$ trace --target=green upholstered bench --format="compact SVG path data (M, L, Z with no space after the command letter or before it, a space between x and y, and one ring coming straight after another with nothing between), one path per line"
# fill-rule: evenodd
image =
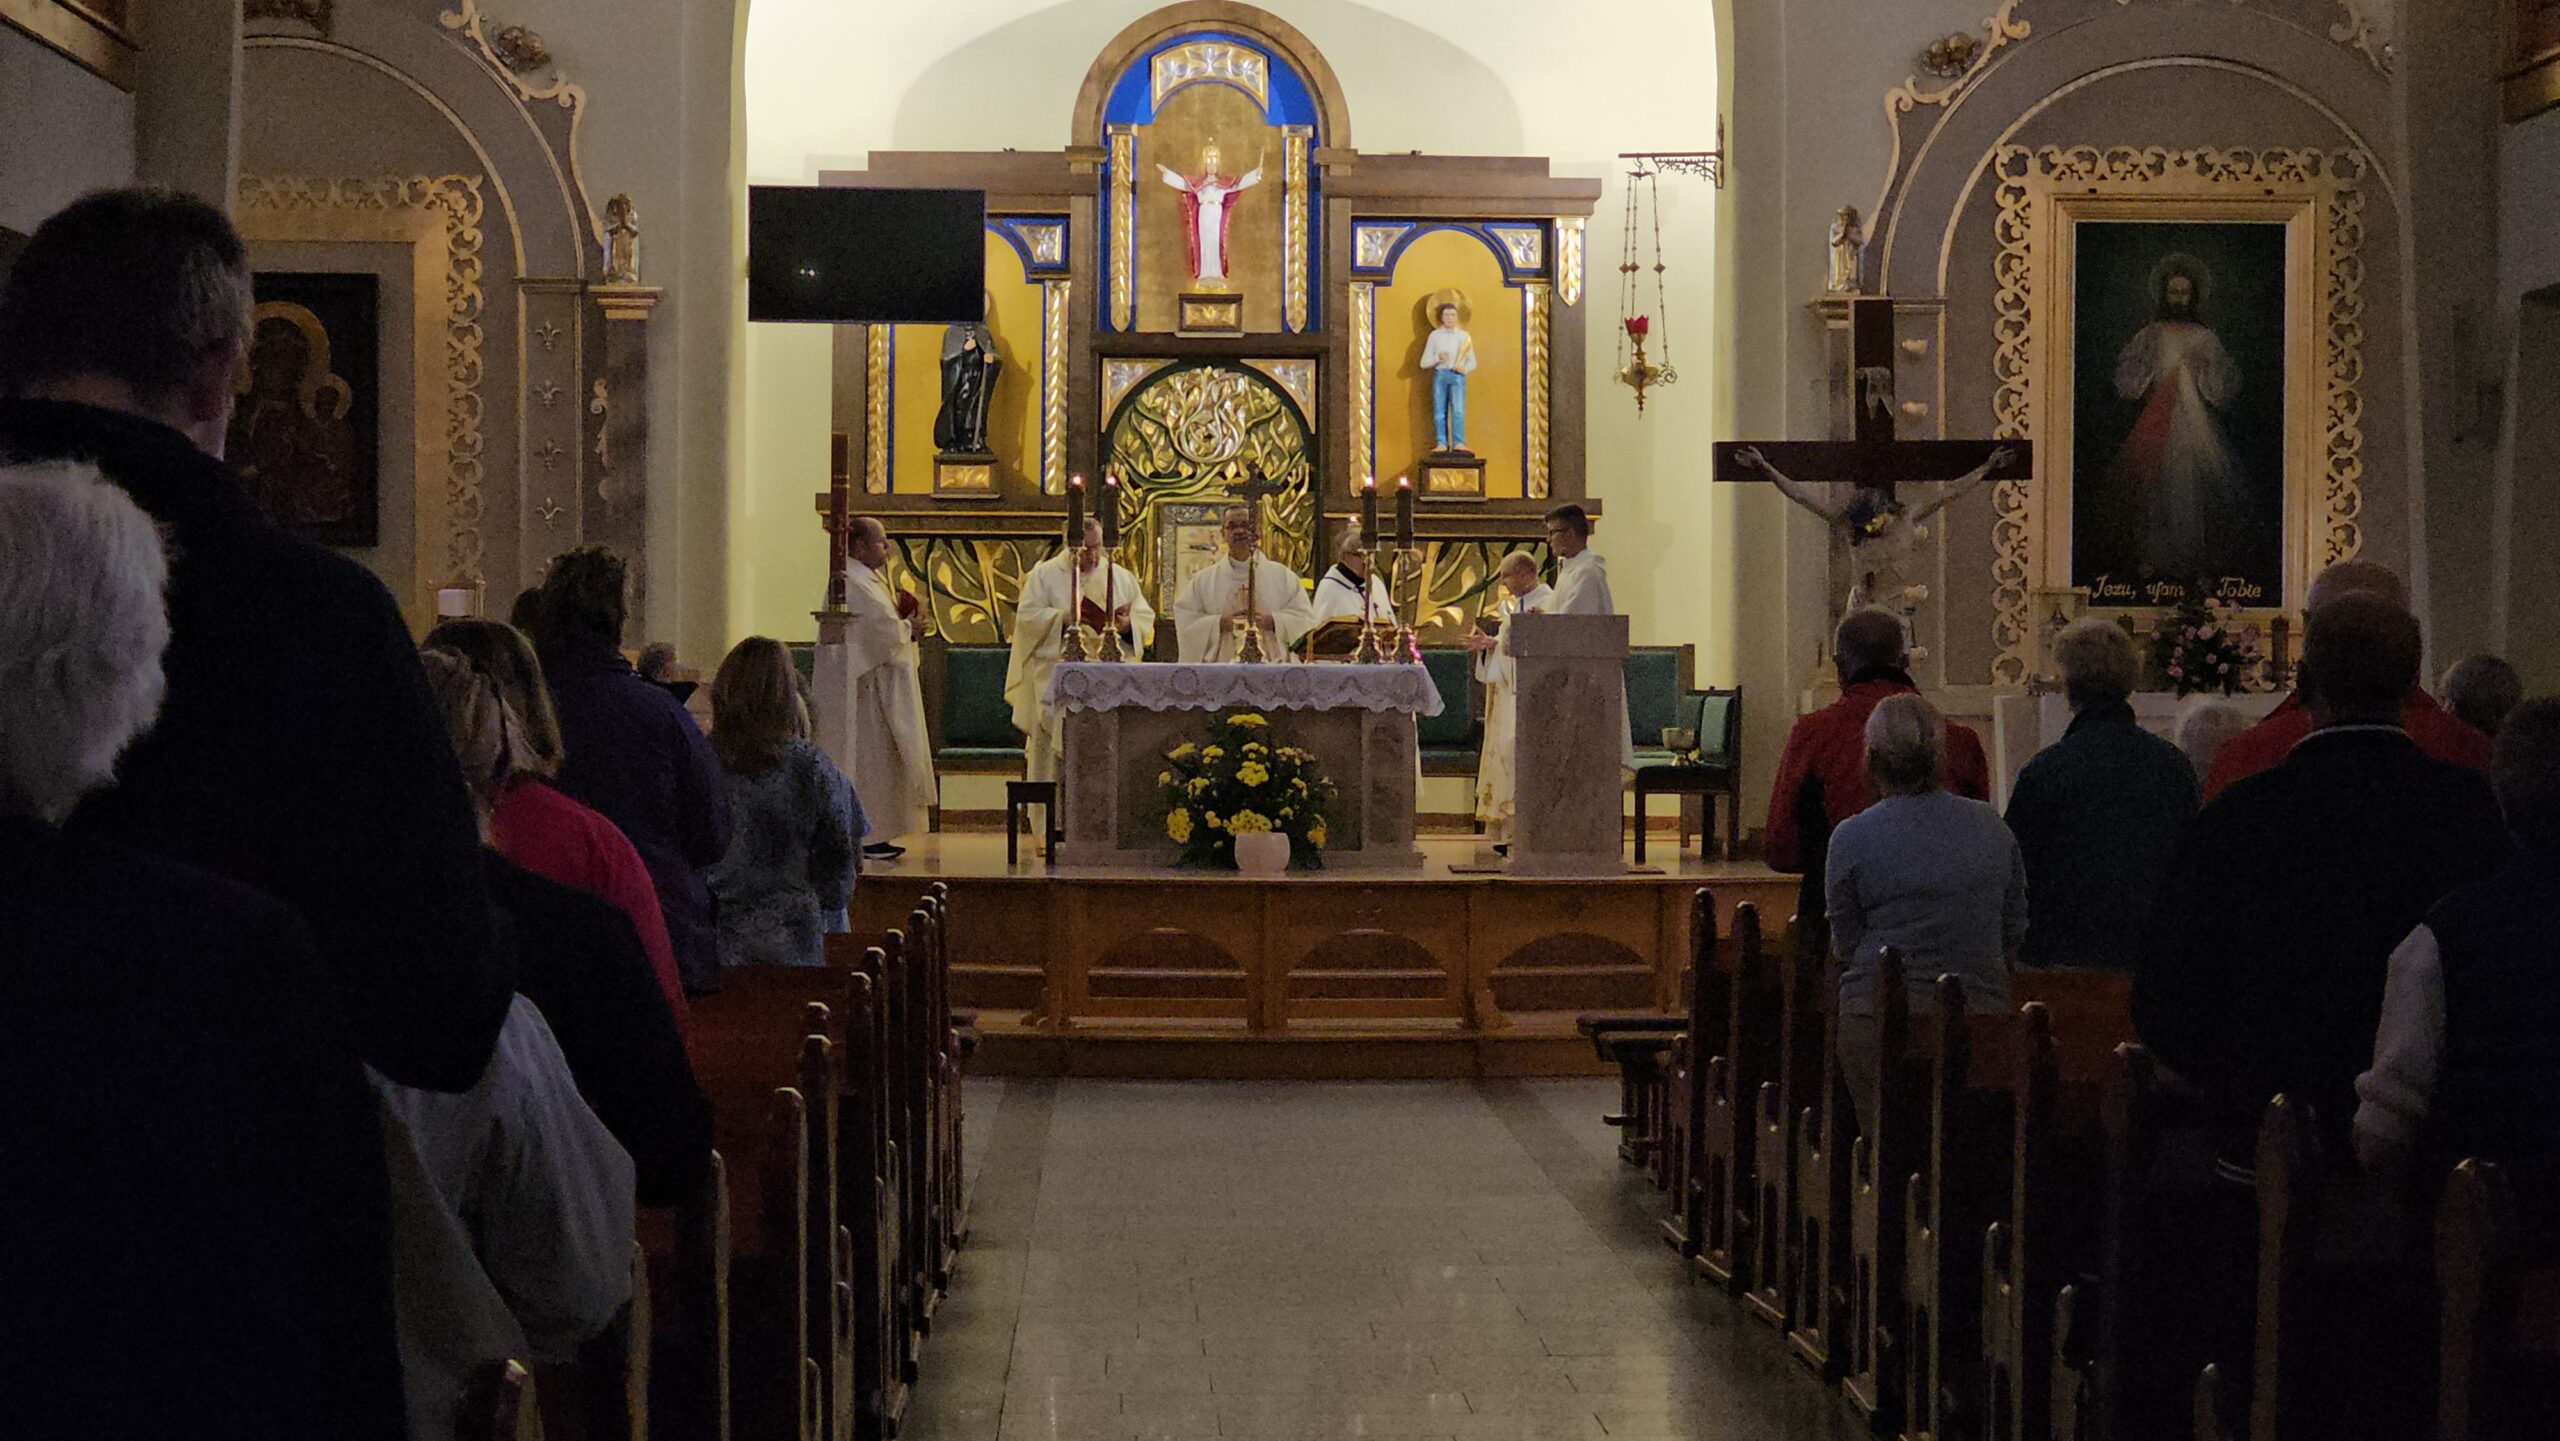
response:
M1714 797L1725 797L1728 821L1719 850L1728 857L1740 835L1741 691L1736 688L1691 691L1681 698L1675 727L1695 731L1699 752L1692 762L1658 749L1650 757L1640 750L1634 783L1636 825L1635 860L1645 859L1645 800L1652 795L1702 796L1707 809L1702 818L1702 845L1715 834ZM1685 844L1687 826L1684 812L1679 840Z
M1441 695L1444 710L1437 716L1417 718L1417 738L1425 775L1474 775L1478 768L1484 727L1473 706L1473 653L1453 647L1424 648L1421 658Z
M1015 727L1005 688L1011 647L1000 645L940 645L938 666L926 656L927 710L932 726L937 769L964 772L1020 771L1025 761L1025 738Z

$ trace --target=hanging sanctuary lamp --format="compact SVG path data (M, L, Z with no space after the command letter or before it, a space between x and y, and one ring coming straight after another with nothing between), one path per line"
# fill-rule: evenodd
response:
M1631 162L1626 184L1619 300L1620 332L1617 341L1616 381L1633 389L1640 415L1650 388L1675 384L1679 377L1673 358L1667 295L1667 269L1660 232L1658 180L1663 173L1695 175L1723 188L1724 125L1719 119L1717 147L1712 151L1622 153L1619 158ZM1639 312L1642 241L1649 211L1654 299L1651 313ZM1648 342L1658 344L1659 361L1648 356Z

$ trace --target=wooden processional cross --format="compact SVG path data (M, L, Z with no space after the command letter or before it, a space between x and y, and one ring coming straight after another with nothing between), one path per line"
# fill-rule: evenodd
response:
M1988 481L2031 479L2033 471L2032 445L2028 441L1959 440L1905 441L1896 439L1895 352L1895 302L1882 298L1851 301L1850 419L1844 428L1835 420L1835 438L1827 441L1719 442L1713 446L1712 475L1717 482L1767 482L1770 476L1737 460L1737 453L1755 448L1790 479L1804 483L1844 482L1878 494L1876 510L1890 508L1898 485L1947 482L1967 475L2005 447L2012 457L1988 475ZM1854 550L1867 537L1848 534L1835 518L1834 529Z

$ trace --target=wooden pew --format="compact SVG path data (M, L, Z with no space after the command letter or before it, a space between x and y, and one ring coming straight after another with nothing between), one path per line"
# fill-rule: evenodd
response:
M1665 1173L1674 1204L1662 1227L1667 1242L1720 1284L1731 1285L1733 1273L1733 1211L1737 1198L1734 1182L1736 1152L1748 1149L1748 1104L1735 1104L1731 1055L1737 1035L1764 1051L1778 1021L1774 1005L1767 1016L1743 1015L1737 1004L1749 974L1763 968L1758 910L1747 902L1737 909L1731 935L1714 940L1715 905L1709 890L1696 893L1692 918L1694 952L1689 1012L1674 1052L1667 1108Z
M2397 1179L2372 1176L2326 1153L2311 1109L2281 1094L2265 1110L2255 1159L2258 1241L2254 1361L2244 1399L2233 1367L2208 1366L2199 1385L2194 1413L2199 1441L2308 1441L2312 1439L2423 1436L2433 1419L2435 1347L2410 1343L2427 1335L2437 1318L2432 1283L2407 1190Z
M1926 1152L1928 1059L1915 1043L1904 963L1899 951L1887 945L1879 956L1874 993L1879 1060L1865 1109L1863 1128L1847 1148L1846 1265L1840 1280L1848 1295L1846 1314L1835 1333L1835 1367L1852 1410L1879 1432L1899 1429L1901 1396L1897 1381L1908 1350L1901 1305L1905 1278L1905 1211L1913 1176Z
M1745 903L1737 908L1732 941L1733 973L1725 986L1725 1013L1721 1020L1721 1043L1704 1068L1690 1152L1691 1191L1686 1196L1685 1236L1695 1239L1689 1251L1699 1272L1738 1296L1751 1285L1754 1235L1750 1229L1754 1203L1758 1097L1763 1085L1775 1076L1784 1021L1783 980L1763 935L1757 906Z
M1846 1334L1851 1308L1848 1233L1850 1226L1850 1145L1854 1138L1854 1117L1839 1070L1837 994L1827 956L1800 957L1810 981L1800 1004L1819 1038L1788 1077L1797 1088L1783 1099L1795 1107L1788 1139L1791 1157L1785 1269L1788 1348L1791 1354L1825 1380L1838 1379L1846 1357Z
M2439 1203L2435 1226L2435 1258L2441 1308L2437 1441L2512 1441L2560 1435L2560 1228L2520 1221L2514 1196L2496 1165L2475 1158L2457 1165Z
M631 1303L612 1325L582 1346L575 1361L537 1367L535 1388L545 1441L647 1441L650 1431L652 1324L650 1267L645 1249L634 1239L630 1267Z
M1750 1277L1744 1296L1746 1312L1788 1333L1797 1319L1803 1237L1798 1221L1799 1161L1798 1130L1814 1098L1821 1094L1827 1072L1829 998L1824 993L1827 941L1821 927L1799 917L1781 967L1780 1020L1773 1071L1754 1097Z
M2103 1095L2118 1046L2132 1041L2129 975L2095 970L2041 969L2017 972L2012 995L2021 1002L2011 1036L1996 1051L1977 1047L1968 1061L1977 1084L2006 1088L2013 1119L2005 1210L1983 1233L1978 1387L1969 1388L1981 1423L1967 1429L1992 1441L2043 1441L2052 1434L2053 1323L2057 1296L2067 1283L2094 1295L2104 1171ZM1948 1163L1937 1174L1963 1176L1962 1167ZM1953 1379L1942 1362L1942 1397Z
M728 1441L730 1434L730 1268L731 1246L726 1157L714 1150L700 1191L684 1205L667 1212L643 1212L640 1225L642 1248L650 1257L651 1334L649 1419L654 1441Z
M456 1418L457 1441L544 1441L534 1375L520 1362L511 1359L487 1364L469 1383Z

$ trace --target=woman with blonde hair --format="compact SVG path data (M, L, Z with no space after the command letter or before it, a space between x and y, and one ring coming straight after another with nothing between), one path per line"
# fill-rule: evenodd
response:
M726 775L734 826L729 849L708 875L717 906L719 955L724 966L824 964L824 933L844 931L857 862L856 841L865 829L861 808L841 770L811 741L808 711L791 656L780 641L752 636L729 652L711 682L712 746Z
M425 648L458 656L488 682L506 713L505 774L493 778L487 825L488 843L509 860L549 880L602 897L629 917L681 1032L689 1030L689 1010L655 882L636 848L610 819L562 792L553 783L564 755L561 734L540 661L529 638L510 626L481 618L446 621L428 634ZM475 790L485 778L471 776Z

